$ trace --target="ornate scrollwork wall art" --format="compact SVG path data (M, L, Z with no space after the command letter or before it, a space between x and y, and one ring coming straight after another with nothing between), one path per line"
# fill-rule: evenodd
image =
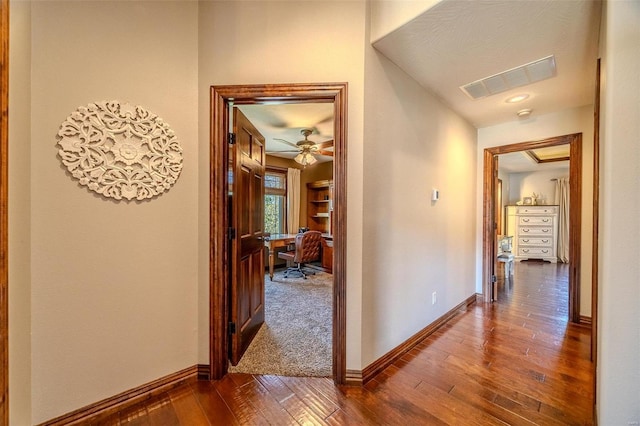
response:
M71 174L80 184L101 195L119 200L144 200L158 195L169 189L177 181L182 169L182 149L172 129L159 117L140 106L134 106L114 100L93 103L80 107L70 115L61 125L57 135L60 159Z

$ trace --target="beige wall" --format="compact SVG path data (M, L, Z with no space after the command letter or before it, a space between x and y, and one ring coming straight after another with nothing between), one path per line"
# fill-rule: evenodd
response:
M348 82L348 175L347 268L348 320L347 339L347 368L360 368L359 308L360 304L362 241L361 227L362 207L362 124L364 44L365 1L324 1L292 2L234 1L230 2L204 2L200 4L199 42L200 148L199 204L200 238L199 244L200 260L200 337L199 362L208 362L208 319L207 315L208 293L208 227L209 89L210 85L313 82Z
M601 100L601 141L599 271L598 352L597 389L598 425L621 425L640 424L640 293L640 145L640 50L637 45L640 38L640 4L636 1L606 1L601 32L601 49L603 80Z
M32 2L31 141L31 232L32 422L40 422L196 364L197 332L197 95L197 2ZM116 202L91 193L68 176L57 157L56 134L60 123L79 106L96 101L115 99L141 105L162 117L174 130L184 149L184 170L174 187L154 200L141 202Z
M364 230L363 244L362 365L366 366L406 340L468 297L474 295L475 223L473 219L475 204L476 130L441 103L401 70L372 48L368 46L365 71ZM440 190L440 201L431 202L432 187ZM431 304L433 291L437 293L436 305Z
M9 402L10 425L27 425L31 424L31 326L31 266L30 262L31 240L30 222L31 214L31 168L30 163L31 147L30 143L31 121L30 111L31 89L31 3L12 1L10 5L11 10L9 74L10 81L9 94L10 113L9 118L9 221L9 319L9 387L10 391Z
M591 267L592 263L593 185L593 107L591 105L540 116L534 116L526 120L518 120L494 126L478 129L478 141L476 186L477 200L476 212L477 234L477 263L476 288L478 292L482 292L482 200L483 170L483 151L487 148L529 141L541 140L552 137L575 133L582 133L583 160L582 165L582 196L581 271L580 315L591 316Z

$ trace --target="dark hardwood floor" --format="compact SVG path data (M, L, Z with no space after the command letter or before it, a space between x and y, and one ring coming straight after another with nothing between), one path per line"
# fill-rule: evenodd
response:
M94 424L157 425L324 425L472 425L585 425L592 424L592 365L590 361L590 328L569 324L567 307L568 289L567 266L533 262L516 264L514 279L509 282L499 281L499 301L492 305L476 304L450 321L363 387L335 386L329 378L301 378L231 374L217 382L197 382L186 384Z

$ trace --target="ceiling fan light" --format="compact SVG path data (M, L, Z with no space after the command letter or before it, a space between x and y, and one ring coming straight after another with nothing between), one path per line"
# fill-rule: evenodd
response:
M302 161L304 161L304 155L303 153L299 153L294 159L297 163L305 165L303 164L306 164Z
M307 153L306 156L307 157L306 161L308 165L311 165L317 162L317 160L311 153Z

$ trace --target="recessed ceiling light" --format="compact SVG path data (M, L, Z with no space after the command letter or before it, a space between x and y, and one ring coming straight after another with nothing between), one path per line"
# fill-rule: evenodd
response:
M520 102L528 98L530 96L527 94L520 94L511 97L505 100L507 101L504 102L511 103L515 103Z
M533 109L522 109L517 112L518 117L526 118L527 117L531 114L532 110Z

